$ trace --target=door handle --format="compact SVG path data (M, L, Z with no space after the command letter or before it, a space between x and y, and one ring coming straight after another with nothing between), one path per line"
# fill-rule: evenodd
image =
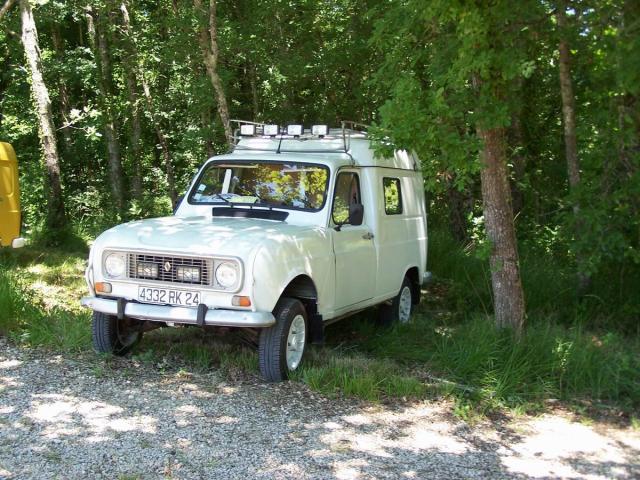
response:
M374 237L374 235L370 232L368 232L362 236L363 239L368 240L372 240Z

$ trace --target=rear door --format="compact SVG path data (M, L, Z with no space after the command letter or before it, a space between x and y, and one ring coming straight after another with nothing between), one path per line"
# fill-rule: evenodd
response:
M365 212L363 223L359 225L344 224L338 230L332 229L333 244L336 264L335 268L335 306L337 311L373 298L376 286L377 264L375 246L371 229L367 224L367 216ZM332 207L332 226L348 221L349 211L349 205L362 202L359 173L354 170L343 171L338 172L335 184Z
M10 144L6 143L0 142L0 245L5 246L10 246L13 240L19 236L20 232L20 212L17 161L14 151Z

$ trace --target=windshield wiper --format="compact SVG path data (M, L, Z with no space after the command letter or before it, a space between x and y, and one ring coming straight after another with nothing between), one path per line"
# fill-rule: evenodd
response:
M225 203L230 204L232 203L221 194L220 193L216 193L213 197L213 198L217 198L223 200Z

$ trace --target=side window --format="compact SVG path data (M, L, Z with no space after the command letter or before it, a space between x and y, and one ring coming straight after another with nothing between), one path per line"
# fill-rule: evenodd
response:
M388 215L393 215L402 214L403 210L402 198L400 180L397 178L383 178L383 183L385 207L385 213Z
M348 221L349 217L349 207L353 204L360 204L361 200L359 183L359 179L357 174L353 172L343 172L338 174L333 201L332 217L335 224L342 224Z

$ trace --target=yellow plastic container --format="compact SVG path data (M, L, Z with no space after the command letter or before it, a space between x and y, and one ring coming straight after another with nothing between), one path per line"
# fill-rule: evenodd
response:
M0 142L0 246L12 246L16 248L22 247L25 243L24 239L20 237L21 217L20 202L20 195L18 177L18 165L16 156L14 150L9 143Z

